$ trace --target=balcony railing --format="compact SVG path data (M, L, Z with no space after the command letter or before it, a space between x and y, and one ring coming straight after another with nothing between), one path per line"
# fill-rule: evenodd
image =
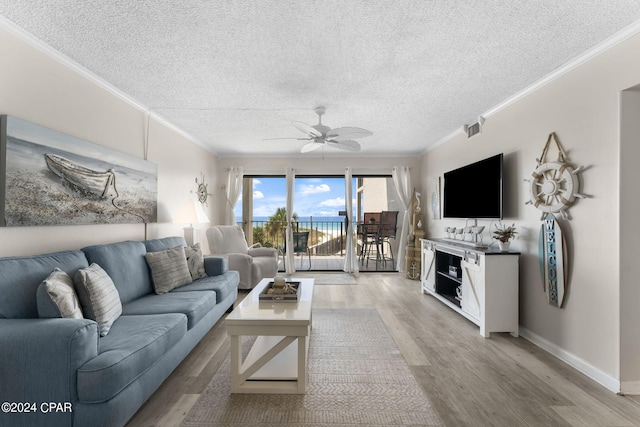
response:
M344 222L338 221L315 221L312 219L308 221L297 221L292 223L293 231L298 232L309 231L309 237L308 245L312 255L319 256L339 255L344 253L346 238L346 226ZM268 247L283 248L285 239L286 221L252 221L252 229L253 243L258 243ZM237 224L242 226L242 222Z

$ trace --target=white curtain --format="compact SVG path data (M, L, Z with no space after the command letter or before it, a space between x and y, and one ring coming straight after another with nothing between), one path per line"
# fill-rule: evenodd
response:
M226 188L226 193L227 203L225 213L225 225L235 225L236 221L234 211L235 206L242 192L243 174L243 166L235 166L230 168Z
M407 166L393 166L392 173L393 181L404 209L402 228L400 236L397 259L398 261L398 271L403 272L405 271L405 248L410 224L410 213L409 209L411 205L412 191L413 191L411 183L410 168Z
M359 271L358 266L358 260L356 255L356 251L354 235L354 223L352 203L353 197L352 172L350 167L345 168L345 202L346 216L348 224L346 232L346 249L345 262L343 270L348 273L355 273Z
M292 222L293 216L295 172L293 168L286 168L286 218L287 222L286 227L286 245L285 270L287 275L295 273L294 254L293 247L294 249Z

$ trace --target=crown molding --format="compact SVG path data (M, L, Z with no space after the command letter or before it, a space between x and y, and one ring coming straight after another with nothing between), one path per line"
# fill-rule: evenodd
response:
M608 38L589 49L582 54L571 60L547 75L518 92L481 114L482 117L487 118L497 113L544 86L566 74L606 51L625 41L640 32L640 20L630 25ZM459 135L459 129L448 135L427 147L421 154L424 154L447 142L455 137Z
M57 62L104 90L138 110L144 113L157 122L213 154L210 148L206 146L200 141L188 133L169 122L150 108L119 89L70 58L63 54L1 15L0 16L0 28L6 31L11 35L20 40Z
M501 103L480 115L486 118L506 108L517 101L562 76L575 69L606 51L621 43L640 32L640 20L639 20L610 37L592 47L585 52L524 89L511 96Z

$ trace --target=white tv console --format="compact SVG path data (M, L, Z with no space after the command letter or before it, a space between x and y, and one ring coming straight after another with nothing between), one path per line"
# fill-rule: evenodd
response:
M519 252L503 252L490 248L478 248L440 239L421 239L421 281L423 293L429 294L442 302L480 327L480 335L488 339L491 332L509 332L512 336L517 337L519 324L518 297L519 291L518 272Z

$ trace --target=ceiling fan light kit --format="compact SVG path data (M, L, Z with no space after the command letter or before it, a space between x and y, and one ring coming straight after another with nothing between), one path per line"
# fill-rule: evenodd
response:
M294 127L307 135L307 138L268 138L271 139L288 139L310 141L301 147L301 153L307 153L326 146L335 148L346 151L358 152L361 148L361 144L354 139L370 136L374 133L361 128L353 127L342 127L333 129L327 126L322 124L322 116L326 111L325 106L319 106L313 109L319 118L318 124L312 126L302 122L297 121L291 122Z

